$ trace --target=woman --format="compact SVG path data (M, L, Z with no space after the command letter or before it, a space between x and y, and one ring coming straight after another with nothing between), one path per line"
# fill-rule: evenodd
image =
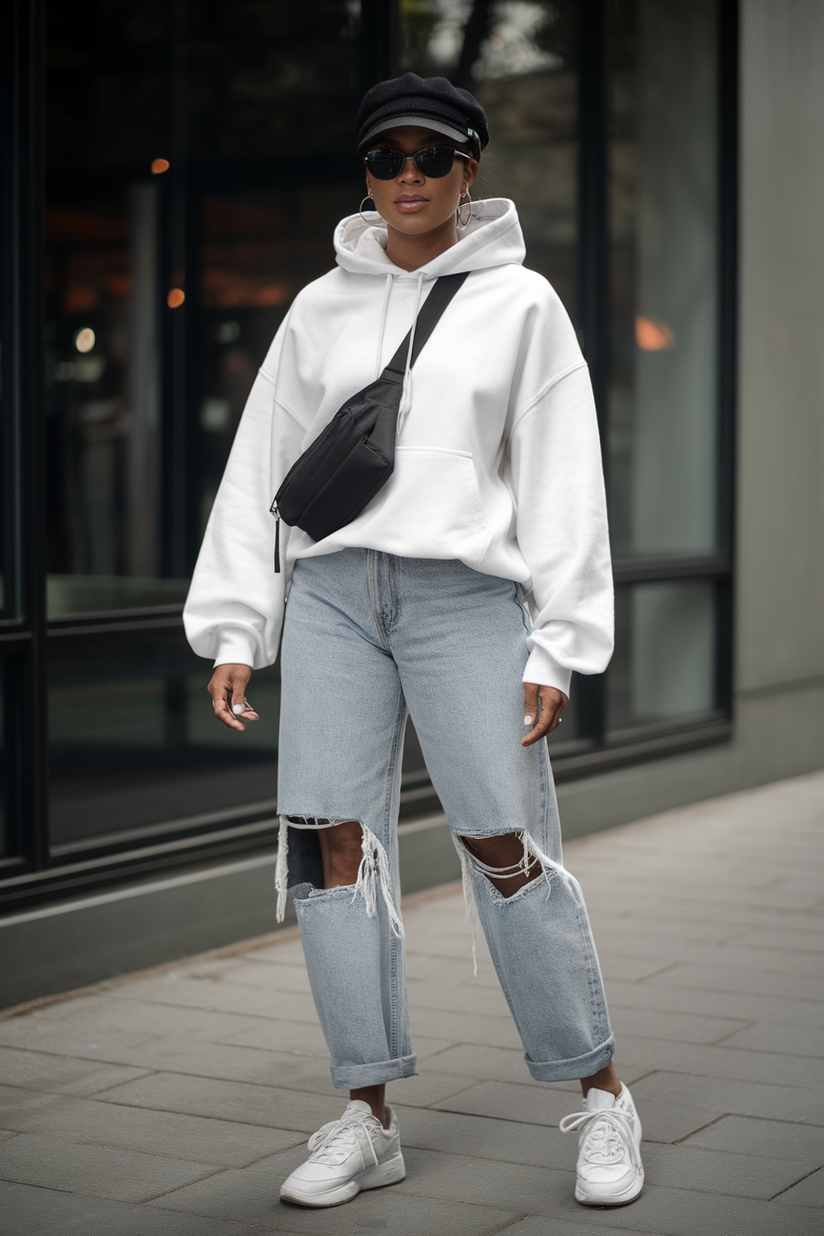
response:
M545 737L560 724L572 672L602 672L612 649L612 588L598 436L587 370L567 315L546 279L523 268L523 239L514 206L504 198L471 204L470 191L488 135L486 116L474 97L445 80L408 74L372 88L358 110L358 144L375 213L351 215L336 229L337 268L300 291L252 389L205 537L184 616L189 640L216 668L209 686L216 716L234 730L257 716L244 696L252 668L275 662L284 611L278 800L281 817L277 881L280 918L287 888L294 898L314 998L332 1059L333 1085L351 1093L345 1114L309 1139L309 1158L281 1186L284 1201L328 1207L405 1176L397 1119L384 1100L385 1083L416 1072L406 999L396 832L403 732L410 712L461 860L468 907L479 918L536 1080L582 1079L584 1109L561 1123L580 1130L576 1199L585 1204L624 1205L641 1192L640 1121L611 1063L614 1048L597 960L579 885L562 866L558 818ZM317 543L298 528L279 527L282 573L273 573L270 501L286 473L346 399L379 374L408 332L436 277L470 272L404 380L392 478L356 519Z

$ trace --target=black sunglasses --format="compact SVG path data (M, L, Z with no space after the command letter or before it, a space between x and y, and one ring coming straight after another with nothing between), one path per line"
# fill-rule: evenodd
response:
M416 167L422 175L428 178L440 178L448 175L452 168L456 156L467 160L471 157L460 150L439 146L433 146L421 150L412 155L405 155L397 149L379 148L368 151L362 160L375 179L386 180L396 178L402 171L408 159L412 159Z

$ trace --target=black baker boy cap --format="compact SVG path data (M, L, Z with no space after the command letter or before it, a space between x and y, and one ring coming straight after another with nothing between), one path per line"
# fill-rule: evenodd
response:
M423 78L412 72L379 83L368 91L361 102L356 119L358 153L362 153L370 141L386 130L403 125L419 125L445 135L457 142L470 144L477 158L489 142L489 132L485 111L470 92L454 86L444 77Z

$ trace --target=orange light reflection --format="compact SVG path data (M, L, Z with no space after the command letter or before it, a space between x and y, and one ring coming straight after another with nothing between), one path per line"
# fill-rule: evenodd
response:
M665 350L673 346L675 339L673 331L662 321L641 316L637 316L635 320L635 336L638 347L646 351L658 351Z

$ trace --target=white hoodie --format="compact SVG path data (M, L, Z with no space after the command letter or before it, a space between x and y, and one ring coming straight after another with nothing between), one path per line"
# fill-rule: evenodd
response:
M187 636L195 651L219 664L236 662L258 668L275 662L291 571L297 558L328 554L346 547L370 548L401 556L460 560L474 570L518 582L527 594L533 624L524 679L568 692L571 672L596 673L605 669L612 651L612 581L598 431L588 373L572 325L556 293L544 277L523 267L524 241L514 205L503 198L474 203L472 220L455 245L413 273L399 269L385 256L386 231L377 215L345 217L334 232L338 266L300 291L274 340L252 388L208 524L183 615ZM282 573L273 572L274 523L268 507L285 474L348 397L379 374L403 339L437 276L471 271L406 378L399 420L394 474L357 519L318 543L301 530L280 524Z

